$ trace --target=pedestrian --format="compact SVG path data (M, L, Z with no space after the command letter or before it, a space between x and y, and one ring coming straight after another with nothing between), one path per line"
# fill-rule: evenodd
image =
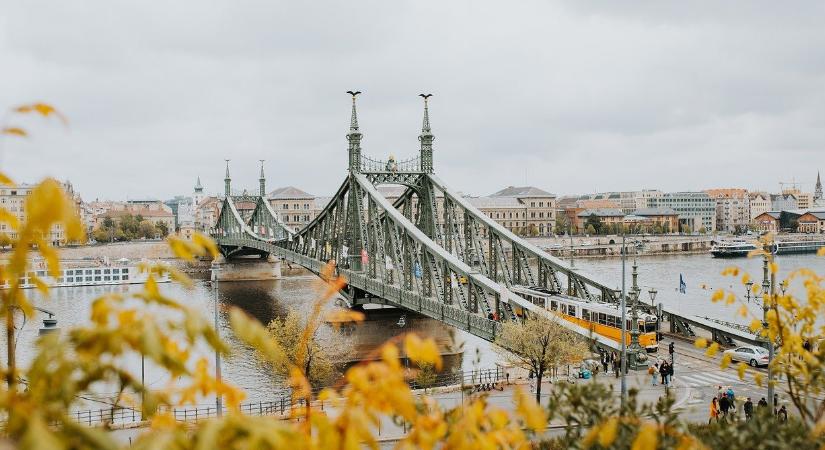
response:
M607 374L608 372L608 355L605 353L603 353L601 359L601 361L604 373Z
M778 418L779 422L786 423L788 419L787 411L785 405L782 405L778 412Z
M656 386L657 384L658 372L658 364L654 364L650 366L648 370L648 374L651 375L652 379L652 386Z
M719 408L721 412L722 419L726 421L728 412L729 412L730 404L727 394L723 394L722 398L719 401Z
M619 373L618 360L614 359L612 362L612 367L616 378L619 378Z
M753 405L752 401L750 397L747 397L746 401L743 406L744 414L745 412L745 417L747 421L751 420L753 416Z
M724 393L724 391L721 385L718 385L717 387L717 391L716 396L717 400L721 400L722 397Z
M773 407L774 409L773 414L776 416L778 413L778 408L777 410L779 403L778 394L774 394Z
M674 364L672 363L670 364L668 364L668 375L667 380L668 378L668 384L670 384L672 383L672 379L674 375Z
M668 364L666 360L661 363L659 369L661 380L662 385L667 386L667 368Z
M731 386L728 386L726 393L728 397L730 405L731 413L735 415L736 413L736 409L735 394Z
M768 406L768 404L765 398L766 397L762 397L758 403L756 407L760 409L769 407Z
M713 397L710 405L709 424L713 422L714 420L718 422L719 413L719 409L717 399Z

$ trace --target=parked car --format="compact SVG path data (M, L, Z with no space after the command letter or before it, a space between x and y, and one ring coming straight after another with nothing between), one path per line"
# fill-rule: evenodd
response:
M736 361L747 362L751 367L766 366L768 363L768 350L761 347L750 345L746 345L727 350L723 353L731 355L732 360Z

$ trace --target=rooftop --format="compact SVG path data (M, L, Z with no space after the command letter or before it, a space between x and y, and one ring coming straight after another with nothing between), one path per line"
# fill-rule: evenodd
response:
M592 216L603 217L623 217L625 216L624 212L620 209L616 208L598 208L596 209L589 209L581 212L576 216L581 217L588 217Z
M284 187L278 188L269 193L268 196L269 199L283 200L302 199L314 199L315 196L293 186L288 186Z
M466 197L466 200L472 205L478 208L523 208L524 204L514 197L492 197Z
M531 186L524 186L520 187L508 186L508 187L490 195L490 197L542 197L555 198L555 195L538 188Z
M641 208L633 211L632 215L643 216L675 216L679 213L671 208Z

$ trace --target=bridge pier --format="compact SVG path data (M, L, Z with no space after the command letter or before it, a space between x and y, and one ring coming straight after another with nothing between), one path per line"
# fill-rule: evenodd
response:
M273 280L282 278L281 265L282 267L282 259L271 255L266 259L254 258L256 259L238 258L227 260L222 256L219 256L217 260L221 265L221 269L219 272L219 281L250 281Z

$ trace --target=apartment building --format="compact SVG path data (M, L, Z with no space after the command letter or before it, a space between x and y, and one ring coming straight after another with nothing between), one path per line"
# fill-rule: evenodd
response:
M721 188L719 189L710 189L705 191L708 195L714 199L716 203L716 231L739 232L746 230L751 221L750 202L750 197L747 189L733 188Z

